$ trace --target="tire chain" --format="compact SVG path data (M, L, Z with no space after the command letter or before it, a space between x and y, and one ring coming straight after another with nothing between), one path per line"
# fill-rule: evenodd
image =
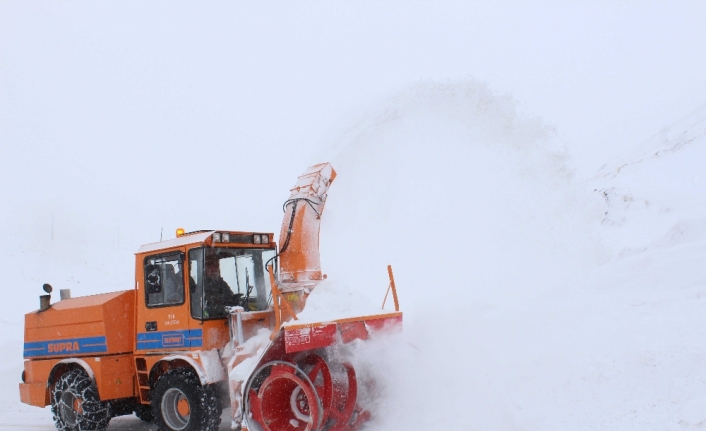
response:
M99 400L97 391L92 381L84 370L74 369L63 374L54 386L52 393L52 405L51 409L57 429L61 431L104 431L107 427L111 417L109 405ZM76 426L68 425L61 416L62 394L67 391L69 391L82 400L81 405L83 413L76 415ZM72 409L74 406L66 406Z

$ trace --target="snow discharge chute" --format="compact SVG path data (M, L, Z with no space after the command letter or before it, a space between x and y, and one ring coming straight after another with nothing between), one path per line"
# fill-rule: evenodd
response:
M284 206L285 212L280 234L280 241L281 249L279 253L281 267L280 272L280 282L283 289L295 288L299 285L305 285L312 281L318 281L323 279L320 263L319 242L320 220L324 210L328 189L337 175L329 162L310 167L298 180Z

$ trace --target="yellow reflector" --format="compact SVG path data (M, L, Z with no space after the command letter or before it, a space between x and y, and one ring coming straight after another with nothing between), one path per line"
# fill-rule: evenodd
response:
M184 235L185 234L185 230L182 228L178 228L176 231L176 236L179 237Z

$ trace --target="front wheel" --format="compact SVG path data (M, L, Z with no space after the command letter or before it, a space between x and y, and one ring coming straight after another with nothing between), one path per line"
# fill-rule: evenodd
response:
M220 401L215 390L211 388L202 386L198 378L191 372L185 369L179 369L169 371L159 378L153 389L152 406L154 421L160 431L217 431L220 423L220 416L222 411Z
M81 369L75 369L65 373L59 378L52 391L52 412L57 429L61 431L104 431L107 427L111 417L109 405L100 401L96 387L86 372Z

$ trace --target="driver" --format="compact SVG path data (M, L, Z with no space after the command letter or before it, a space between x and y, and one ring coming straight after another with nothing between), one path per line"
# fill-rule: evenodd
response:
M233 306L238 305L240 294L234 294L227 283L220 275L220 270L219 259L215 256L207 256L204 265L204 283L205 297L209 300L211 307L216 307Z

